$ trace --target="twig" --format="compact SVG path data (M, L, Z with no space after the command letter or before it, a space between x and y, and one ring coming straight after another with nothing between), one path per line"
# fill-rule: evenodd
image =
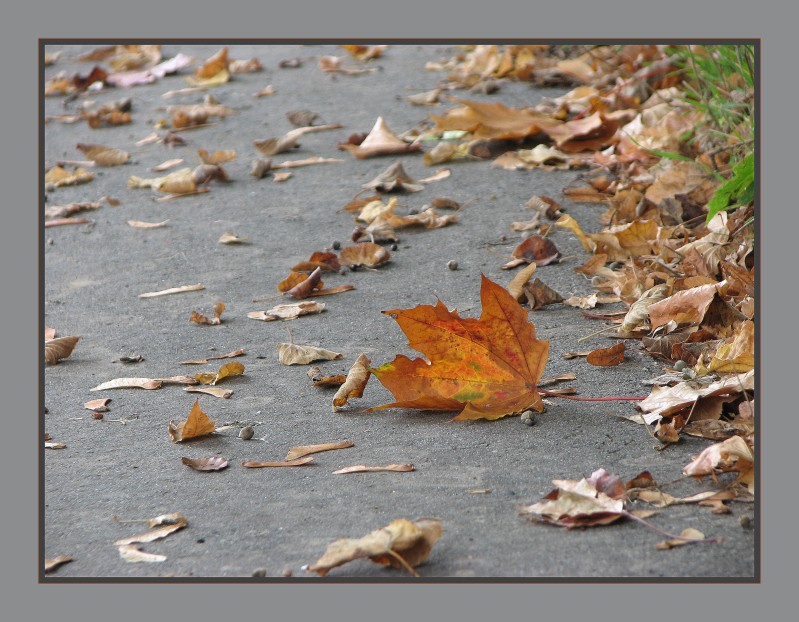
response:
M559 393L555 391L550 391L538 388L537 391L541 394L553 397L558 397L578 401L588 401L592 402L609 401L641 401L647 399L647 396L622 396L600 397L591 398L570 396Z

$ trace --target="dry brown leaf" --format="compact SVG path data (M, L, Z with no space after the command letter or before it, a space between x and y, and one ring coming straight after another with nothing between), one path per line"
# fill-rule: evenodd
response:
M221 316L225 309L226 308L225 303L220 301L215 304L214 309L214 315L211 319L195 311L192 312L189 320L198 324L205 325L219 325L222 323Z
M175 424L174 420L170 420L168 426L168 431L173 443L180 442L189 439L208 435L214 433L216 427L214 421L209 418L202 410L199 405L199 400L196 400L186 420Z
M45 228L59 226L78 224L88 224L94 222L86 218L80 217L72 217L70 218L64 218L49 220L44 223Z
M320 303L313 300L306 300L298 303L284 304L278 305L267 311L260 311L248 312L247 318L264 321L291 320L304 315L315 314L321 313L325 307L325 303Z
M502 265L501 269L509 269L517 266L523 263L534 263L540 266L545 266L553 262L560 257L560 253L553 242L548 238L537 235L532 235L519 244L514 250L512 254L514 259Z
M268 461L264 462L252 461L248 461L242 462L242 466L248 468L288 467L303 466L314 462L314 456L307 456L298 459L287 461Z
M398 568L403 568L418 576L413 569L428 558L433 546L442 535L441 520L431 518L421 518L414 521L403 518L393 521L385 527L374 531L359 539L341 538L330 544L322 557L308 567L308 572L314 572L324 577L331 569L359 558L369 557L373 562Z
M238 349L229 353L221 355L208 357L204 359L200 359L183 361L179 364L205 364L212 360L218 360L228 358L232 358L244 355L246 350L242 349Z
M46 364L51 365L57 364L59 361L69 357L81 337L67 336L66 337L54 338L45 342L44 351L44 357Z
M83 152L86 157L93 161L96 166L106 167L122 165L129 161L131 155L127 152L114 148L96 144L89 144L77 143L77 149Z
M332 404L332 411L335 412L341 407L347 405L349 398L360 398L371 375L371 362L365 354L361 353L357 358L347 375L345 383L339 388L334 396Z
M55 571L60 566L73 560L73 558L69 556L62 556L64 555L53 558L45 559L44 566L44 570L45 574Z
M333 360L343 358L343 354L312 346L302 345L291 343L278 343L279 362L285 365L300 365L307 364L319 360Z
M466 130L476 139L495 140L521 139L560 124L560 122L528 109L512 109L498 102L490 103L449 98L463 106L447 111L444 116L429 115L436 124L432 131L436 133L452 130Z
M150 553L142 550L134 544L117 546L121 558L128 562L134 563L141 562L154 563L166 561L167 557L165 555Z
M341 128L341 124L327 124L325 125L300 127L290 131L281 137L253 141L254 146L262 153L267 156L270 156L288 151L292 149L298 145L298 140L305 134L322 131Z
M442 92L442 89L433 89L433 90L420 93L407 97L408 102L414 105L437 105L440 103L439 98Z
M319 368L315 366L313 366L308 370L307 375L312 382L313 386L320 387L338 387L342 385L346 382L347 376L342 374L340 374L329 376L325 376Z
M546 305L562 302L563 300L562 296L539 279L537 278L523 286L522 290L531 309L537 310Z
M149 298L179 293L198 291L205 289L204 285L197 283L199 284L181 286L158 291L145 293L138 296L140 298Z
M289 122L296 127L307 127L312 125L315 120L319 117L318 113L307 110L294 110L286 113L285 115Z
M586 360L590 364L596 366L615 366L621 364L624 360L625 346L625 342L621 341L615 345L607 348L597 349L588 354Z
M360 266L364 266L368 268L376 268L383 265L389 261L391 256L388 250L377 244L370 242L366 242L351 246L343 247L340 253L339 260L342 265L351 267Z
M216 165L236 159L236 150L220 150L210 153L204 149L198 149L197 153L203 163L206 164Z
M182 456L181 461L184 465L188 466L197 471L217 471L225 469L229 466L228 460L218 457L212 457L197 459L192 459Z
M754 322L748 320L741 323L734 336L729 342L719 347L710 362L707 371L721 373L743 373L755 368L755 327Z
M390 464L383 466L377 466L355 465L342 468L332 472L334 474L348 474L355 473L378 472L410 472L415 470L414 465L412 464Z
M440 228L459 221L458 214L439 215L435 208L430 207L417 214L413 214L406 216L402 216L391 214L381 218L389 226L394 228L423 227L429 229Z
M45 188L49 190L61 187L88 183L94 179L94 174L82 168L78 168L71 172L60 166L54 166L45 174Z
M617 331L620 334L628 333L635 330L647 321L650 307L658 303L666 298L669 289L667 285L661 284L653 287L645 291L641 295L630 307Z
M216 77L221 72L227 69L229 64L228 51L227 47L223 47L213 55L207 59L203 65L195 70L194 75L197 79L202 80Z
M452 141L440 141L432 150L425 152L423 159L423 163L428 166L433 166L445 162L465 159L471 157L469 143L459 143Z
M125 377L127 378L118 378L101 384L89 390L92 391L99 391L122 388L139 388L147 390L152 390L160 388L163 384L163 380L159 379Z
M307 298L315 293L314 290L323 288L324 284L321 280L322 269L318 267L309 275L292 271L289 276L278 284L278 290L293 297L298 300Z
M361 186L365 189L372 189L381 192L403 191L412 192L417 192L424 189L424 185L411 178L405 171L401 162L397 161L391 165L384 171L371 181Z
M351 440L345 440L341 441L321 444L308 445L291 447L285 458L286 461L292 460L306 456L315 453L352 447L355 445Z
M301 272L312 272L318 267L326 271L337 272L341 269L341 265L336 254L332 252L325 252L315 251L310 257L308 261L301 262L290 268L294 271Z
M232 74L241 73L252 73L261 71L263 67L259 60L254 57L246 60L232 60L229 62L228 69Z
M345 162L341 159L331 158L326 158L317 156L313 156L304 159L285 161L271 166L274 169L295 168L318 164L331 163L336 163ZM276 173L275 176L280 175L284 173Z
M720 284L708 284L681 291L650 305L648 310L651 326L653 330L674 320L678 324L697 324L701 323L712 302L717 295Z
M340 144L338 148L349 151L353 155L360 159L377 156L401 154L416 152L422 150L418 143L406 143L390 130L382 116L378 117L372 129L358 146L347 142Z
M323 72L330 73L340 73L344 75L356 75L374 72L378 70L377 68L342 68L340 65L342 58L330 55L318 57L318 66Z
M160 222L155 223L135 220L128 220L127 223L130 227L145 229L151 229L164 227L169 222L169 218L167 220Z
M182 529L188 525L188 519L177 513L165 515L147 521L149 527L157 527L145 533L120 539L113 543L116 546L122 546L141 543L148 543L168 536L177 531Z
M687 539L669 539L655 544L655 549L660 550L667 550L694 542L705 541L705 535L701 532L693 528L686 528L679 534L681 537Z
M195 379L203 385L215 385L223 379L232 376L241 375L244 373L245 367L242 363L234 361L229 363L223 364L216 373L199 373L195 375Z
M526 299L526 295L524 292L524 288L527 284L537 268L537 264L533 262L518 272L514 278L509 283L507 288L510 294L519 302L524 302Z
M754 453L741 436L733 436L726 440L712 445L703 450L697 458L683 468L683 473L689 476L700 477L713 474L716 469L724 472L735 471L739 473L738 481L744 484L750 492L754 493L755 486L754 473Z
M45 326L44 333L44 337L45 341L48 341L54 339L56 335L56 331L55 329L51 327Z
M217 387L200 387L191 386L187 387L184 387L184 391L188 392L208 394L220 398L226 399L230 398L233 393L233 391L229 389L225 389Z
M361 61L367 61L379 57L387 49L388 45L373 45L369 46L354 44L342 44L340 47L347 51L354 59Z
M563 215L553 224L568 229L576 235L583 247L588 252L593 253L596 247L596 244L586 236L582 229L573 217L569 215Z
M108 404L111 400L112 402L111 398L101 398L99 399L91 400L84 403L84 408L98 412L105 412L109 411Z
M590 309L595 308L598 303L598 294L592 294L587 296L578 296L574 295L564 300L563 303L570 306L583 309Z

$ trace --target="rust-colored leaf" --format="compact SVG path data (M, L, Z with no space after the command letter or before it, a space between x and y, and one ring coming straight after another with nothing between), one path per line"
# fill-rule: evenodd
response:
M209 318L195 311L192 312L189 320L192 322L203 325L219 325L222 323L221 316L226 307L224 303L220 301L215 304L214 309L214 314L212 318Z
M385 527L374 531L359 539L349 538L341 538L330 544L322 557L308 567L308 572L315 572L322 577L332 569L353 560L368 557L376 563L405 569L418 577L414 569L428 558L433 546L442 534L441 520L431 518L421 518L414 521L402 518L393 521Z
M356 465L346 467L333 471L333 474L347 474L356 473L379 472L410 472L415 470L414 465L412 464L390 464L383 466L378 466Z
M539 279L535 278L532 283L527 283L522 289L529 305L532 310L537 310L546 305L564 301L562 296Z
M218 471L227 468L229 464L228 460L218 457L212 457L197 459L182 457L181 461L184 465L188 466L197 471Z
M513 259L502 266L502 270L512 268L523 263L534 263L539 266L544 266L550 264L558 258L560 254L554 243L549 239L538 235L534 235L529 237L517 246L512 253Z
M307 261L301 262L292 267L292 271L301 272L313 272L317 267L325 271L338 272L341 268L338 257L335 253L327 251L314 251Z
M312 382L313 386L320 387L339 387L346 382L347 376L342 374L340 374L329 376L325 376L318 367L313 366L308 370L307 375Z
M428 356L430 361L418 358L412 360L402 355L372 370L379 380L395 396L395 402L372 409L397 408L460 411L457 420L486 418L496 419L532 408L543 410L543 403L535 386L543 371L548 354L548 341L536 339L534 325L527 320L527 313L505 289L483 276L481 290L482 312L480 319L462 318L439 301L435 306L421 305L411 309L384 311L394 318L409 339L409 346Z
M211 434L215 431L215 423L202 410L199 405L199 400L196 400L188 416L187 420L175 424L173 419L169 421L168 428L168 432L174 443Z
M44 351L44 356L45 362L49 365L55 365L60 361L70 356L81 337L67 336L66 337L54 338L45 342Z
M278 286L278 290L284 292L288 295L298 300L307 298L313 294L315 289L319 289L324 287L321 277L322 269L318 267L310 275L294 272L289 275L288 279L281 282ZM287 289L281 289L289 286L291 282L295 283Z
M344 385L343 383L334 396L332 406L333 413L337 411L337 409L347 404L349 398L360 398L370 377L371 373L370 369L371 363L369 359L365 354L361 353L358 357L348 373Z
M621 341L615 345L607 348L597 349L588 354L586 361L590 364L596 366L615 366L620 364L624 361L625 346L625 342Z
M291 447L285 458L286 461L294 460L314 453L353 447L354 443L349 440L340 441L320 444L307 445Z
M255 461L246 461L242 462L242 466L248 468L259 468L282 467L294 467L307 465L315 461L313 456L306 456L295 460L281 461L267 461L263 462Z

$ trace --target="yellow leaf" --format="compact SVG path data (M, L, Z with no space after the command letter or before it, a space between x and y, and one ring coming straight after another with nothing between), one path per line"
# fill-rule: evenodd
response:
M215 423L201 410L198 399L192 408L186 421L181 422L175 425L173 420L169 421L168 431L173 443L180 442L187 439L208 435L215 431Z

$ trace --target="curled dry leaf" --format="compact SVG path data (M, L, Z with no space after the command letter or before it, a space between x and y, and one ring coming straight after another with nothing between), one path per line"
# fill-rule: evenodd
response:
M45 208L44 213L46 218L64 218L83 211L98 210L101 206L101 202L82 202L80 203L72 203L65 205L56 205Z
M288 172L281 172L279 173L275 173L273 177L273 182L282 182L286 181L292 177L294 173Z
M405 191L412 192L417 192L424 189L424 185L410 177L405 171L401 162L397 161L390 166L382 173L369 182L361 186L365 189L373 189L379 192Z
M303 272L313 272L317 267L325 271L337 272L341 269L341 265L336 254L332 252L328 252L314 251L308 261L301 262L292 267L292 271Z
M229 466L228 460L218 457L212 457L197 459L192 459L182 456L181 461L184 465L188 466L197 471L217 471L225 469Z
M205 164L216 165L236 159L236 150L220 150L210 153L204 149L198 149L197 153L201 160Z
M239 73L252 73L261 71L263 67L259 60L254 57L253 58L241 60L230 60L228 67L229 71L234 74Z
M408 102L414 105L437 105L440 103L439 98L441 94L441 89L433 89L433 90L420 93L407 97Z
M73 558L69 556L62 556L64 555L53 558L49 558L45 560L44 565L44 570L45 574L55 571L60 566L73 560Z
M51 327L45 326L44 333L44 337L45 341L48 341L54 339L56 335L56 329L55 329Z
M141 378L128 377L124 378L118 378L101 384L89 390L92 391L99 391L122 388L139 388L147 390L154 390L160 388L163 383L162 379Z
M214 315L211 319L195 311L191 312L190 321L202 325L219 325L222 323L221 316L226 307L224 303L220 301L215 304L214 309Z
M341 374L330 376L325 376L319 368L314 366L308 370L307 375L312 382L313 386L320 387L338 387L346 382L347 376Z
M620 364L624 361L625 343L622 341L615 345L607 348L598 349L594 350L587 355L586 361L590 364L596 366L615 366Z
M140 298L149 298L186 292L199 291L205 289L204 285L197 283L199 284L181 286L158 291L145 293L138 296Z
M596 248L596 243L589 239L577 222L571 215L562 215L554 224L555 226L559 226L567 229L573 232L581 243L584 249L588 252L593 253Z
M94 179L94 174L82 168L78 168L71 172L60 166L53 166L46 174L44 179L45 183L45 188L49 190L65 186L77 185L87 183Z
M689 476L700 477L713 474L716 469L726 472L735 471L739 473L738 481L746 485L750 492L754 492L755 483L754 478L754 453L741 436L733 436L719 443L715 443L703 450L697 458L683 468L683 473Z
M242 462L242 466L248 468L258 468L281 467L294 467L307 465L315 461L313 456L306 456L295 460L283 461L268 461L264 462L254 461L248 461Z
M79 341L80 337L68 336L66 337L55 338L45 342L44 351L44 356L45 362L49 365L53 365L70 356Z
M349 538L341 538L330 544L324 554L313 564L308 567L308 572L315 572L321 576L326 575L331 569L353 560L368 557L375 563L406 569L414 575L418 576L414 569L428 558L433 547L442 534L441 520L432 518L421 518L414 521L403 518L393 521L385 527L376 530L359 539Z
M445 162L465 159L470 157L470 147L468 143L458 143L454 141L441 141L432 149L424 154L423 159L423 163L428 166L433 166Z
M228 358L232 358L244 355L246 350L242 349L238 349L229 353L221 355L208 357L204 359L200 359L181 361L180 365L181 364L205 364L212 360L218 360Z
M108 404L111 400L112 402L111 398L101 398L99 399L91 400L84 403L84 408L98 412L105 412L109 411Z
M313 122L320 116L316 113L308 110L296 110L287 112L285 116L294 127L305 127L312 126Z
M369 359L365 354L361 353L358 357L348 373L344 385L343 383L334 396L332 406L333 413L339 408L348 404L348 398L360 398L371 375L371 363Z
M196 400L186 420L175 424L174 420L170 420L168 426L168 431L173 443L180 442L189 439L208 435L214 433L216 427L214 421L209 418L202 410L199 405L199 401Z
M313 294L315 289L320 289L324 287L321 277L322 269L318 267L309 275L292 271L289 276L278 284L278 290L291 296L296 299L303 299L307 298Z
M59 442L45 441L44 446L45 449L62 449L66 448L66 444L61 442Z
M284 304L278 305L267 311L260 311L248 312L247 318L264 321L291 320L304 315L315 314L321 313L325 309L325 304L310 300L306 300L298 303Z
M382 116L378 117L372 129L358 146L347 142L340 144L338 148L346 150L359 159L377 156L410 153L420 151L422 147L415 143L406 143L390 130Z
M125 164L130 158L130 154L125 151L103 145L78 143L77 149L83 152L86 157L93 161L96 166L107 167Z
M563 297L539 279L535 278L532 283L527 283L522 289L524 294L531 309L537 310L548 304L558 303L563 301Z
M653 330L673 320L678 324L697 324L701 323L718 292L719 282L700 286L677 292L673 295L655 302L648 307L648 313Z
M167 160L158 165L155 166L150 169L153 172L162 172L169 169L179 165L183 163L185 159L179 158Z
M564 304L583 309L590 309L595 308L598 303L598 294L592 294L587 296L578 296L574 295L564 300L563 299Z
M117 546L121 558L128 562L133 563L141 562L154 563L166 561L167 557L165 555L150 553L142 550L134 544Z
M133 228L148 229L160 228L166 226L170 219L160 222L155 223L135 220L128 220L127 224Z
M415 470L414 465L412 464L390 464L383 466L375 466L357 465L346 467L333 471L333 474L348 474L355 473L378 472L410 472Z
M287 461L292 460L306 456L310 454L333 450L348 448L353 447L354 443L349 440L345 440L341 441L319 444L299 446L291 447L285 458Z
M682 539L669 539L655 544L655 549L660 550L667 550L695 542L705 540L705 535L699 530L692 528L686 528L679 534Z
M552 241L539 235L533 235L526 239L515 248L512 254L514 259L501 266L504 269L509 269L517 266L523 263L534 263L540 266L545 266L553 262L560 257L560 253Z
M86 218L80 217L73 217L69 218L64 218L49 220L44 223L45 228L51 227L68 225L79 224L88 224L94 222Z
M537 269L537 264L533 262L520 271L509 283L507 289L516 301L521 303L526 300L526 293L524 292L524 288L528 283L530 279Z
M669 289L667 285L661 284L653 287L645 291L630 307L617 331L621 334L631 332L646 322L649 316L649 307L665 299Z
M344 44L340 46L349 53L354 59L361 61L367 61L379 57L388 46L386 45L376 45L368 46L356 44Z
M234 361L229 363L223 364L216 373L199 373L195 375L195 379L203 385L215 385L223 379L232 376L241 375L245 372L245 367L242 363Z
M307 364L319 360L333 360L343 358L343 354L312 346L302 345L291 343L278 343L279 362L285 365L299 365Z
M322 131L341 128L341 124L328 124L324 125L300 127L288 132L283 136L278 138L271 138L253 141L254 146L264 155L270 156L288 151L292 149L298 145L298 140L305 134Z
M365 242L352 246L347 246L342 249L340 253L339 260L342 265L351 267L356 266L364 266L368 268L376 268L383 265L389 261L391 256L388 250L377 244L370 242Z
M184 391L188 392L208 394L220 398L226 399L230 398L233 393L233 391L229 389L225 389L217 387L198 387L191 386L187 387L184 387Z
M326 158L317 156L313 156L304 159L284 161L273 165L272 168L277 169L296 168L318 164L331 163L339 163L345 161L341 159L331 158Z
M116 541L113 545L120 546L141 543L147 543L164 538L182 529L188 525L188 519L177 513L167 515L163 515L147 521L149 527L154 528L150 531L134 536L123 538Z

